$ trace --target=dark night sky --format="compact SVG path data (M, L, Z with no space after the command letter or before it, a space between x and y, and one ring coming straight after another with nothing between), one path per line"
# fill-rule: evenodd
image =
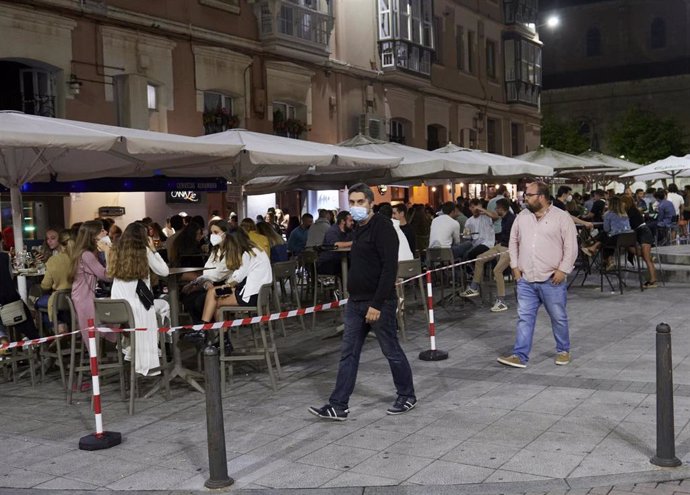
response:
M610 0L539 0L539 7L541 12L544 12L561 7L573 6L587 4L602 3Z

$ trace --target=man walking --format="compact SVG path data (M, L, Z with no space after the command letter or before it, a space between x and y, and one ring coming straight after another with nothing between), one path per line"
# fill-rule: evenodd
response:
M536 182L528 185L525 197L527 208L518 215L513 224L509 242L510 264L517 284L518 318L515 343L511 355L498 357L498 362L505 365L524 369L528 361L532 343L538 309L543 304L551 319L552 330L556 343L555 365L567 365L571 362L568 322L566 307L567 286L566 277L572 271L578 252L576 228L568 213L550 204L549 187L541 182Z
M379 213L374 215L372 211L374 196L369 186L360 183L349 188L349 203L351 216L358 224L355 230L350 256L351 263L348 278L349 299L345 309L345 326L339 367L335 386L328 403L322 407L310 407L309 412L323 419L344 421L349 414L348 404L355 385L362 346L369 331L374 330L381 349L389 363L398 397L386 413L393 415L405 413L414 407L417 402L414 391L412 373L409 363L398 341L396 313L397 304L395 286L398 263L398 237L390 220Z

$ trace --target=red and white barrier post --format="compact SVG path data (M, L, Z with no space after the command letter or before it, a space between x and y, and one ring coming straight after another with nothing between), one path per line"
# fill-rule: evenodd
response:
M94 324L94 320L90 319L88 322L88 332L90 363L90 367L92 379L93 405L95 416L96 432L80 438L79 445L79 449L92 451L106 449L120 444L122 440L121 433L104 431L103 426L101 405L100 386L98 370L98 359L96 341L96 330Z
M428 306L429 333L430 339L430 349L425 351L420 352L419 357L420 360L431 361L438 361L448 359L448 352L436 349L436 345L435 324L433 306L432 283L431 271L427 271L426 274Z

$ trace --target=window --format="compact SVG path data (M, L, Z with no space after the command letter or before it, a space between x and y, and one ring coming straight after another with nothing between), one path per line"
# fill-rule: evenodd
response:
M31 68L19 70L20 80L20 88L22 104L22 111L27 114L37 115L49 117L55 117L55 82L53 73L38 69Z
M650 45L652 49L658 49L666 47L666 30L665 21L660 18L656 18L651 22L650 37Z
M504 58L506 90L506 94L508 102L520 102L538 106L542 82L541 47L525 39L516 37L504 39Z
M523 125L515 123L511 123L511 156L515 156L519 155L523 153L523 148L522 143L524 142L523 129Z
M475 35L475 31L468 31L467 36L467 71L471 73L475 73L475 58L474 53Z
M392 119L390 123L390 132L389 141L394 142L401 144L405 144L406 141L405 136L405 124L402 120Z
M464 70L465 47L464 38L464 31L462 26L456 25L456 65L458 70Z
M587 31L586 38L586 55L589 57L597 56L601 55L601 34L598 28L591 28Z
M433 28L434 32L435 64L444 65L443 44L443 19L439 17L434 17L434 24Z
M496 42L487 40L486 43L486 73L489 78L496 79Z
M393 0L379 0L379 40L390 39L392 36L392 26L391 22L392 18L391 13L391 5L390 5Z
M512 24L519 23L526 24L537 24L538 10L537 0L504 0L504 12L505 24Z
M288 103L274 101L272 105L273 109L273 124L274 134L280 136L298 139L306 129L306 124L297 118L298 112L296 107Z
M225 131L239 126L239 120L238 116L234 114L233 102L232 97L218 92L204 91L204 101L203 122L205 135L211 134Z
M487 151L490 153L502 153L502 147L500 141L500 122L495 119L487 119Z
M157 91L157 87L151 84L147 84L147 108L152 111L158 110Z

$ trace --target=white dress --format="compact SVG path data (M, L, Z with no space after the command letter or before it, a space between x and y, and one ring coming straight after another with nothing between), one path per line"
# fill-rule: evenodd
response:
M128 301L132 309L136 328L147 328L147 331L135 331L135 346L136 372L143 375L148 375L150 370L160 366L158 351L158 325L156 316L157 308L160 312L169 311L169 308L158 308L161 304L156 299L156 304L147 310L144 307L136 293L137 280L125 281L114 277L111 293L111 299L124 299ZM170 274L168 267L159 254L153 252L147 248L147 258L151 270L159 276L166 277ZM150 280L148 276L144 281L150 289Z

